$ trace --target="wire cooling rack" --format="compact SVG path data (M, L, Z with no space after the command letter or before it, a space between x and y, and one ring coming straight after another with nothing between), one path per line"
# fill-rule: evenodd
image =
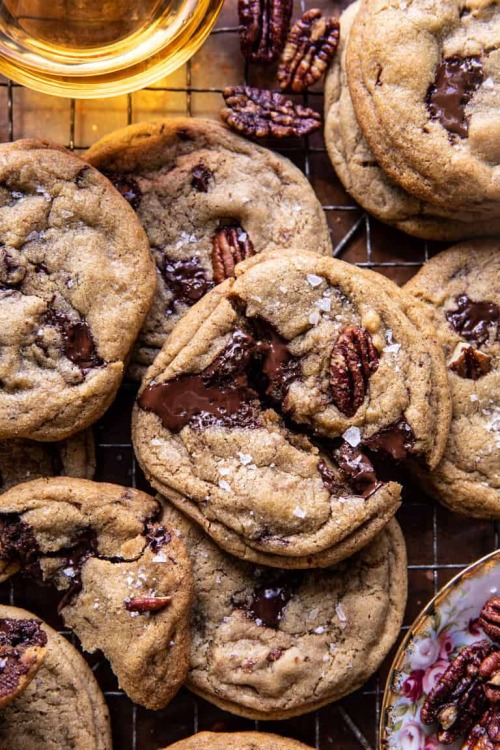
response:
M26 137L44 137L63 144L81 154L95 141L115 128L161 116L203 116L217 119L222 104L222 88L239 83L275 87L275 71L245 64L239 50L236 0L226 0L217 24L205 44L188 64L156 85L130 95L105 100L79 101L55 98L34 92L0 78L0 139L6 141ZM106 696L111 713L115 750L156 750L201 730L227 731L257 728L293 737L318 750L376 750L383 687L393 658L391 653L375 676L360 690L337 703L300 718L283 721L255 722L230 715L183 690L163 711L151 712L136 706L120 691L106 661L100 655L86 656ZM308 176L323 206L331 233L335 256L384 274L400 284L409 279L429 256L445 246L408 237L377 222L363 212L343 190L330 165L321 133L305 139L269 145L293 160ZM409 597L403 632L434 593L460 570L478 558L498 548L498 525L459 518L434 503L408 481L404 489L404 503L397 516L405 534L408 550ZM149 489L133 455L130 433L130 414L137 386L124 383L113 406L94 429L97 457L96 479ZM19 579L0 588L0 601L31 609L78 645L56 614L58 595ZM327 14L337 14L350 2L295 0L295 18L310 7L319 7ZM323 108L323 88L319 84L299 99L320 112Z

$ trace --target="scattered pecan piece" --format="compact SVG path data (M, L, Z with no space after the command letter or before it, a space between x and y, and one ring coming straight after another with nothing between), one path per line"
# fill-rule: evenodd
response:
M497 707L493 706L488 709L477 724L473 728L470 734L462 747L462 750L500 750L500 713Z
M228 108L221 110L221 117L231 128L247 136L259 138L269 137L282 138L294 136L304 136L320 128L321 124L321 119L319 114L313 110L294 103L282 94L246 86L226 87L223 94Z
M266 658L268 662L274 662L278 660L279 660L283 653L283 649L279 648L275 649L274 649L269 652Z
M480 667L480 676L485 680L484 689L485 694L489 701L496 704L500 703L500 651L495 651L485 658Z
M212 258L213 272L213 277L216 284L220 283L226 279L234 276L235 265L254 254L253 245L246 232L239 226L227 226L219 230L216 234L213 240Z
M496 643L500 643L500 597L492 597L484 605L481 612L478 623L487 635Z
M321 10L313 9L304 13L301 19L296 22L290 32L282 54L277 74L277 78L281 89L301 93L321 78L333 58L338 45L340 28L338 19L331 17L322 17Z
M172 600L172 596L138 596L140 597L129 598L125 600L125 606L128 611L141 613L152 612L156 612L162 610L170 604Z
M240 25L240 41L242 54L252 62L265 63L270 63L277 59L284 47L292 12L293 0L238 0L238 10Z
M483 713L487 707L487 702L482 685L482 679L479 673L481 663L491 653L492 647L488 641L484 640L472 644L463 649L452 662L426 699L421 710L421 719L424 724L430 724L436 721L440 724L440 729L437 734L438 740L444 744L448 744L456 740L461 736L467 734Z
M378 352L373 344L371 336L368 331L357 326L347 326L342 332L331 352L330 369L332 400L339 410L348 417L352 417L363 402L367 391L369 376L378 369L379 356Z
M491 357L484 353L467 344L460 342L456 347L448 366L450 370L456 372L460 377L474 380L478 380L481 376L489 372L491 368Z

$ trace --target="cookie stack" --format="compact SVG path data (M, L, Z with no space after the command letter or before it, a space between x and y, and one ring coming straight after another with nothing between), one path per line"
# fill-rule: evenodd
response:
M342 183L357 202L377 218L416 236L432 239L451 240L500 234L500 161L499 140L500 64L495 49L500 21L500 9L493 3L464 7L459 3L422 0L389 3L378 0L365 0L351 4L341 17L341 44L326 81L325 138L330 158Z

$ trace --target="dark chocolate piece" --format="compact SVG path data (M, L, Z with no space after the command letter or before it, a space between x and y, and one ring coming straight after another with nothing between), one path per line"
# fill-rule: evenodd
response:
M0 518L0 560L9 563L14 561L19 563L26 575L38 578L42 576L39 562L40 552L39 546L33 533L30 527L22 521L19 514L3 514Z
M193 168L192 173L192 186L199 192L207 193L210 181L213 177L213 173L207 167L202 164L198 164Z
M127 175L115 173L105 173L105 175L112 183L122 196L131 206L136 211L139 207L142 195L141 190L136 180L131 175Z
M363 442L363 446L374 452L382 452L389 455L396 461L401 461L406 459L409 453L413 452L415 441L415 437L412 429L408 423L402 418L392 424L382 429Z
M466 57L462 58L455 56L441 61L437 68L434 83L429 87L427 95L427 105L431 118L439 121L448 132L464 138L468 135L468 121L465 111L466 106L483 81L483 67L479 57Z
M273 586L257 588L254 592L252 598L246 606L246 613L250 617L259 625L276 629L283 617L285 609L293 595L292 588L286 584Z
M199 258L195 257L182 260L173 260L165 256L160 266L160 271L167 285L172 292L176 301L191 306L200 299L214 286L213 282L208 279Z
M457 305L457 309L453 311L446 311L446 318L453 329L465 340L474 342L479 346L485 343L489 339L491 331L494 339L498 338L498 331L500 319L500 308L496 303L488 301L472 301L466 294L455 296L455 301Z
M42 661L33 656L25 653L29 648L46 646L47 636L40 626L40 621L29 619L0 618L0 701L4 705L17 695L21 678L36 667L37 661L39 665Z
M266 381L263 385L264 393L282 406L290 385L299 378L299 360L293 357L289 350L287 340L282 337L273 326L262 318L255 318L251 320L258 340L258 350L262 357L261 364L261 369Z
M358 495L367 498L383 485L377 478L373 465L368 457L360 450L349 445L348 443L344 442L341 447L334 451L334 457L341 470L345 475L348 482L355 490Z
M160 549L171 541L171 535L164 526L150 522L146 526L146 538L148 546L155 552L159 551Z
M61 312L50 309L44 315L43 323L57 327L62 336L63 352L65 356L84 371L95 367L99 367L103 365L103 360L98 355L91 331L90 327L85 320L72 321L68 316Z
M152 411L160 417L165 428L176 433L189 423L193 426L204 427L208 425L254 427L259 424L257 407L254 403L258 394L249 387L245 370L249 363L255 343L251 337L242 331L236 331L224 350L208 368L200 374L180 376L164 383L148 385L139 398L139 406L145 410Z

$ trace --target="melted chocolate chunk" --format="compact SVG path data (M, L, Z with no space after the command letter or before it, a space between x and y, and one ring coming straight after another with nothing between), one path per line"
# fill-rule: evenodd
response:
M7 563L18 562L21 566L25 574L37 578L41 578L41 570L39 561L40 555L40 550L35 537L30 527L21 520L19 514L3 514L0 518L0 560Z
M79 367L83 371L102 366L104 362L98 355L92 336L90 327L85 320L73 321L63 313L53 310L48 310L44 317L45 324L56 326L60 332L62 337L63 351L66 357Z
M114 173L110 174L105 172L105 175L112 183L122 196L131 206L136 211L139 207L142 195L141 190L136 180L130 175L126 175Z
M181 302L187 305L191 306L200 299L214 286L213 282L208 279L199 258L195 257L183 260L172 260L165 255L163 261L160 266L160 271L176 302Z
M249 387L245 370L249 362L255 343L251 337L242 331L236 331L224 350L208 368L200 374L180 376L164 383L148 385L139 398L139 406L148 411L152 411L160 417L165 428L172 432L176 433L189 423L194 427L202 428L211 425L242 427L254 427L259 424L257 406L253 403L257 397L257 393Z
M162 525L151 523L146 524L146 540L149 547L155 552L159 551L164 546L168 544L171 540L171 535Z
M76 594L80 592L82 587L82 581L81 574L84 563L91 557L95 556L97 552L97 540L95 532L89 530L82 533L69 552L68 558L63 570L65 575L69 576L70 584L58 605L57 610L60 615L65 606L67 606Z
M13 697L19 685L20 678L32 669L34 662L33 658L29 659L23 659L24 652L31 647L41 647L47 644L47 636L40 626L40 621L32 619L23 619L1 618L0 623L0 700L12 695Z
M209 182L213 178L213 174L210 169L203 165L204 164L199 164L193 168L192 173L192 179L191 183L194 188L199 192L203 192L204 193L208 192Z
M41 627L41 621L32 619L22 619L0 618L0 646L9 644L14 647L21 646L42 646L47 644L47 636L45 632Z
M345 493L345 486L341 483L336 475L327 465L324 461L319 461L318 465L318 469L325 487L332 496L340 496Z
M258 350L261 355L261 371L264 377L263 389L265 394L275 402L282 403L290 386L299 376L299 360L293 357L288 348L288 343L276 330L273 326L262 318L256 318L251 321L258 340Z
M334 457L349 483L355 489L356 493L365 498L370 496L383 485L377 478L373 465L368 457L360 450L349 445L345 441L340 447L334 451Z
M434 83L429 87L427 95L427 106L432 119L438 120L449 133L465 138L468 133L468 121L465 111L466 106L483 81L483 67L478 57L467 57L461 58L456 56L442 60L436 71Z
M463 338L468 341L473 341L479 346L485 343L489 338L491 333L494 339L497 339L499 334L500 312L500 308L495 302L485 301L473 302L466 294L455 297L455 301L457 305L457 310L446 312L446 318L453 329Z
M252 597L245 607L247 615L256 622L256 625L277 629L282 618L286 607L293 595L293 591L291 586L286 584L267 587L260 587L255 590Z
M390 425L382 429L371 437L363 442L363 446L376 453L380 451L390 456L396 461L401 461L406 459L409 453L413 452L415 441L415 437L412 429L408 423L403 418Z

